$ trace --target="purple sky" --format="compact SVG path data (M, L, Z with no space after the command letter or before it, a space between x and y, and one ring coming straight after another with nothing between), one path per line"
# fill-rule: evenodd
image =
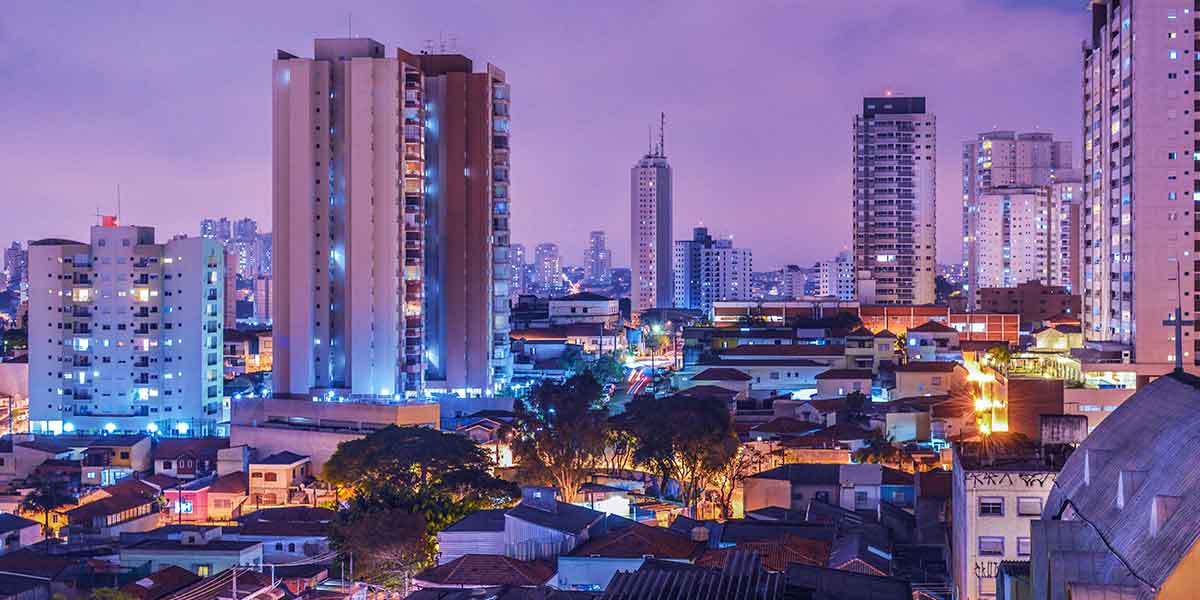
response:
M925 95L938 119L939 261L956 261L960 253L960 142L991 128L1047 130L1078 143L1080 51L1088 20L1078 0L799 1L537 2L288 2L27 2L10 7L0 25L0 197L6 210L0 222L0 243L54 236L84 239L98 205L105 213L115 209L115 187L121 183L124 223L157 226L161 239L178 232L196 233L202 216L253 217L270 227L270 62L277 47L311 56L312 38L346 35L348 13L353 12L354 33L415 51L442 34L478 63L493 62L504 68L513 86L513 240L520 243L559 242L569 263L579 263L589 230L607 229L617 265L628 261L629 168L645 150L647 125L667 112L667 152L675 170L675 237L684 238L698 221L754 250L756 270L824 258L849 242L851 123L862 97L890 88L900 94Z

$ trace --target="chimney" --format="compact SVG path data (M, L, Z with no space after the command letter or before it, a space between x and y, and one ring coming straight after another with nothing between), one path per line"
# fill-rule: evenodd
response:
M522 500L520 504L533 508L553 513L557 512L556 490L551 487L526 486L522 488Z

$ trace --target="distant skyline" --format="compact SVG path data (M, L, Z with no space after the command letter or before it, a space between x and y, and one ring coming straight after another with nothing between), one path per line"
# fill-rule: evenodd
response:
M899 94L926 96L938 120L938 261L957 262L961 252L961 142L989 129L1043 130L1080 145L1080 46L1088 24L1079 1L953 0L898 2L880 0L854 3L779 3L613 2L604 4L448 2L420 5L390 2L130 3L54 2L15 5L0 25L1 151L7 167L0 188L7 210L0 224L0 243L49 237L85 239L96 210L115 212L117 183L121 184L123 222L156 227L162 240L176 233L197 234L201 218L224 216L270 222L270 87L265 83L276 48L309 55L314 37L345 37L350 14L355 34L414 51L442 36L479 65L490 61L505 70L513 87L513 241L531 247L543 241L558 243L568 263L581 262L590 230L606 230L615 266L628 266L628 171L646 150L647 127L666 111L666 152L675 171L675 239L686 239L700 221L754 250L756 271L828 258L850 241L851 124L862 98L890 89Z

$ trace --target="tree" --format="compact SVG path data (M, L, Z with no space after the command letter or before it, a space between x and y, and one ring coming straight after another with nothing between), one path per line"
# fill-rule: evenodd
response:
M984 356L984 363L989 366L995 369L1003 375L1007 376L1012 356L1010 349L1005 345L1003 346L996 346L988 349Z
M715 471L712 481L713 495L721 511L722 518L729 519L734 517L733 508L733 498L736 492L747 478L770 468L770 458L756 447L744 444L739 446L733 457L721 468Z
M845 398L848 410L855 415L861 414L868 401L867 397L863 392L855 390L847 394Z
M709 397L700 398L673 396L660 399L646 396L633 399L621 419L636 438L635 460L656 469L662 480L660 491L661 496L671 479L677 480L680 487L679 499L686 505L694 505L704 490L705 484L715 472L726 466L736 453L738 444L728 407L720 399Z
M423 427L390 425L363 438L340 443L334 454L324 466L322 478L335 485L353 489L361 493L391 487L410 489L416 492L443 493L458 501L484 505L503 505L520 494L513 483L494 478L490 473L494 465L489 454L467 437Z
M624 367L617 359L614 353L602 355L589 366L588 370L597 381L603 386L620 383L624 378Z
M607 428L604 452L599 458L598 466L605 469L616 471L632 469L634 465L634 455L637 445L637 439L631 432L610 418Z
M373 512L346 511L333 525L331 535L333 543L341 551L352 554L357 558L354 576L383 587L406 589L408 582L415 573L432 563L436 550L436 540L422 516L401 509L387 509Z
M43 517L43 531L47 537L54 536L54 530L50 525L50 513L56 509L75 502L75 498L66 488L62 482L42 477L31 480L33 490L23 498L20 505L20 509L25 512L36 514L40 513Z
M572 344L567 344L562 355L559 358L563 371L569 375L577 374L583 368L584 364L582 348L580 346Z
M601 387L590 372L585 371L562 382L544 381L533 389L526 401L515 406L514 433L512 444L514 457L528 476L535 478L543 478L553 483L564 502L575 502L579 488L605 451L607 434L607 411L600 405Z
M855 452L855 462L899 466L903 461L904 455L901 449L896 445L893 437L878 430L873 430L870 437L866 440L865 446Z

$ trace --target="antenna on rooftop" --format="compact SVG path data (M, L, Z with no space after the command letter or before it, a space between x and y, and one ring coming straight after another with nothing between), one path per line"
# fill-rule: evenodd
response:
M121 216L121 196L120 183L117 183L116 189L117 211L116 220L119 225Z
M659 157L665 157L665 112L660 112L660 130L658 152Z
M347 18L347 38L353 38L352 27L352 13L348 13Z

